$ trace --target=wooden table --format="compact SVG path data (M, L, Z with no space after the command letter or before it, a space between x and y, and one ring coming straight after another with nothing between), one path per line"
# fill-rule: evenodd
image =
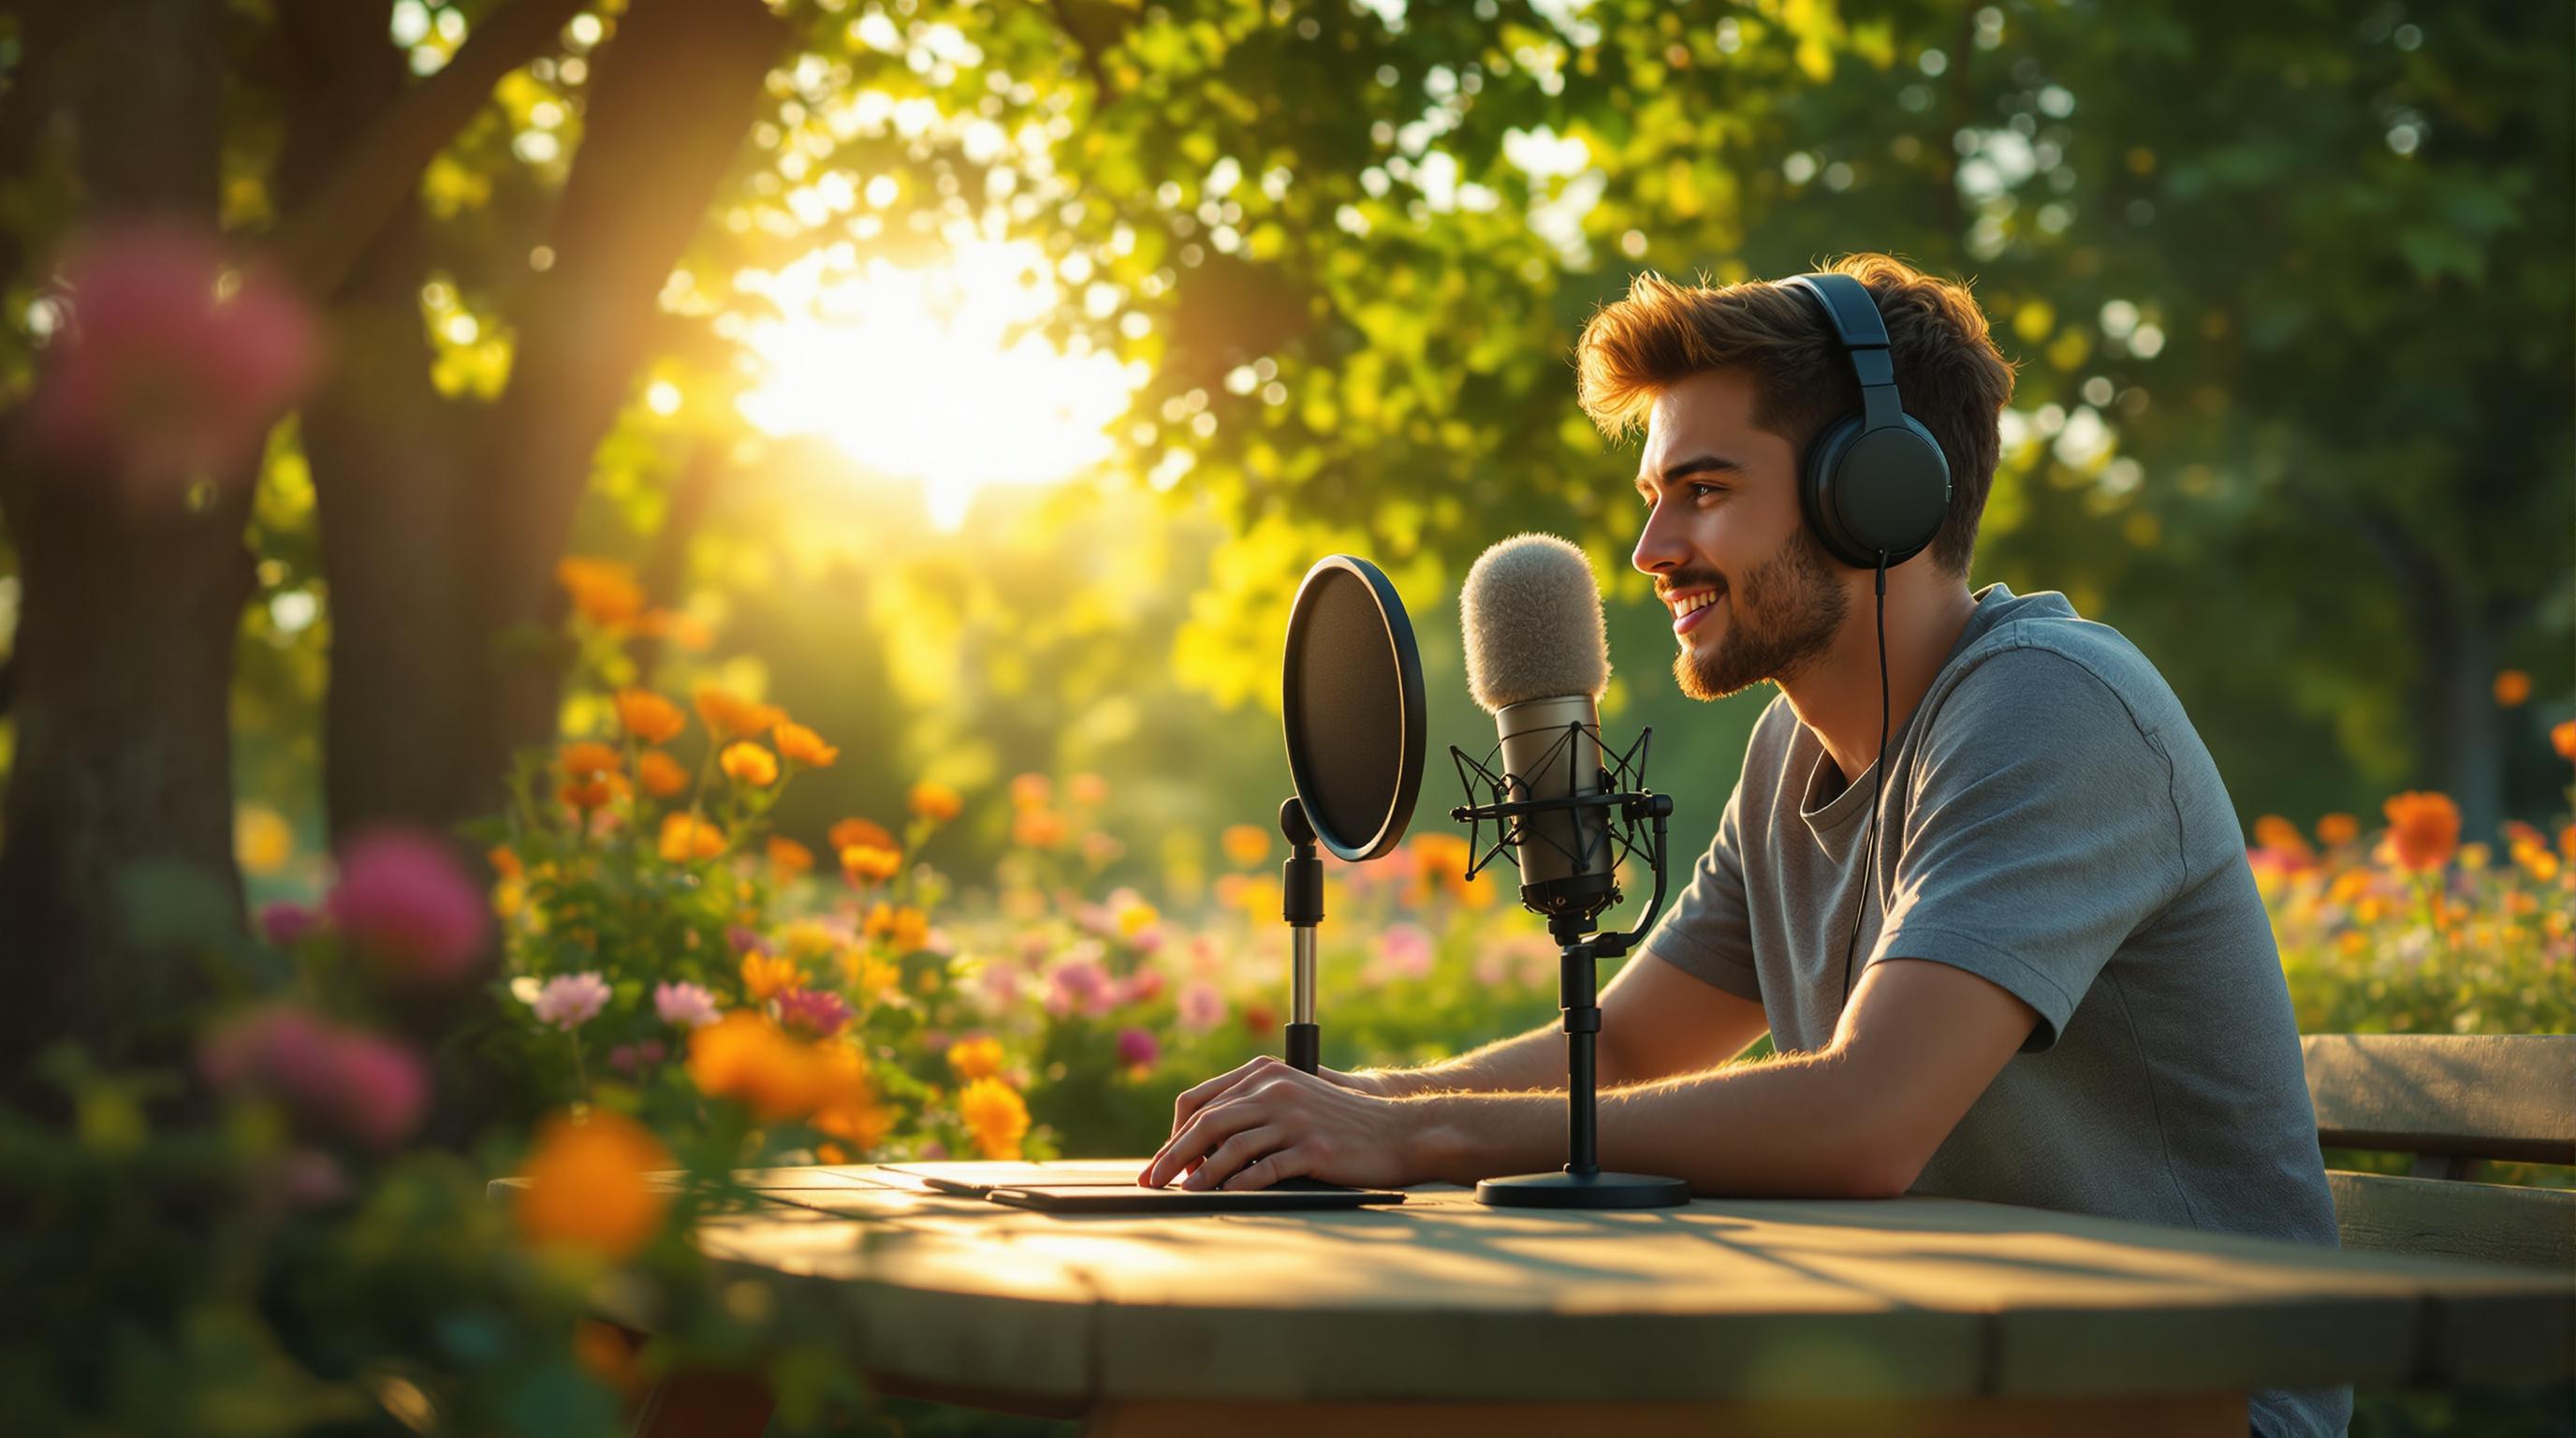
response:
M2576 1275L2312 1247L1978 1202L1910 1197L1887 1201L1702 1200L1659 1212L1563 1212L1485 1208L1461 1188L1422 1187L1397 1208L1267 1215L1054 1216L937 1194L880 1167L768 1170L755 1178L774 1208L710 1223L699 1241L733 1281L829 1285L852 1359L886 1389L1017 1411L1087 1417L1107 1435L1519 1433L1936 1434L2246 1434L2248 1389L2344 1383L2453 1386L2557 1381L2576 1369ZM669 1390L651 1398L638 1426L655 1431L717 1432L706 1394ZM740 1390L715 1398L759 1431Z

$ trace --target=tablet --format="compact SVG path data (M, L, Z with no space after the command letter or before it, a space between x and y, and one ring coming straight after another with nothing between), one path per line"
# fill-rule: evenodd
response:
M1302 1187L1296 1179L1269 1188L1253 1190L1111 1187L1093 1185L996 1187L985 1195L991 1202L1049 1212L1116 1213L1227 1212L1341 1209L1402 1203L1402 1192L1362 1190L1319 1184Z
M885 1165L885 1171L915 1178L934 1191L955 1195L980 1197L999 1187L1133 1187L1139 1174L1152 1162L1150 1157L1134 1159L1097 1160L917 1162Z

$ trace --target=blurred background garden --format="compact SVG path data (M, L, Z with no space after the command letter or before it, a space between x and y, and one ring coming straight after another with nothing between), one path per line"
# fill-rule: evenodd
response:
M1769 687L1700 706L1670 684L1667 621L1632 568L1634 452L1604 443L1572 404L1571 338L1639 270L1735 282L1875 249L1969 282L2020 374L1970 581L2054 591L2135 641L2181 696L2236 800L2303 1032L2567 1032L2576 1002L2576 361L2567 7L2509 3L1888 5L1356 0L624 0L109 0L0 6L0 964L0 1202L11 1285L0 1406L50 1431L584 1431L645 1364L764 1364L795 1426L865 1409L850 1373L788 1309L727 1302L684 1241L737 1163L1149 1153L1182 1086L1277 1046L1287 991L1277 674L1289 598L1314 558L1349 551L1388 569L1423 640L1433 752L1493 743L1461 672L1455 590L1484 544L1535 527L1582 542L1610 600L1611 726L1646 727L1682 855L1706 846ZM1400 853L1329 878L1324 1061L1343 1067L1431 1058L1554 1019L1555 953L1502 874L1470 881L1439 763ZM652 1293L668 1336L638 1355L581 1318L604 1283ZM530 1203L488 1205L485 1177L536 1173ZM2382 1406L2374 1432L2436 1420Z

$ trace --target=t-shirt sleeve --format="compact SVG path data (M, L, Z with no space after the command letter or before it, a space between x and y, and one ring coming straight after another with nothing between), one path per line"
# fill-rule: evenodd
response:
M1963 679L1938 711L1922 742L1884 925L1870 956L1933 960L1976 973L2021 998L2041 1015L2021 1051L2050 1049L2094 979L2120 945L2179 892L2183 882L2182 827L2169 759L2157 735L2142 729L2121 697L2088 667L2054 650L2026 646L1996 655Z
M1762 999L1755 966L1741 857L1741 810L1743 790L1740 778L1725 808L1709 849L1700 857L1680 895L1646 939L1645 951L1724 991L1757 1003Z

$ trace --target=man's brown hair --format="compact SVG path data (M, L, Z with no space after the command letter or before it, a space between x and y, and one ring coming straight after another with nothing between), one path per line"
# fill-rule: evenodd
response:
M1860 387L1815 298L1801 289L1760 280L1719 287L1681 286L1648 272L1635 278L1626 298L1601 309L1587 324L1577 345L1579 402L1598 427L1615 438L1638 426L1660 392L1696 373L1733 367L1747 372L1755 389L1754 424L1789 441L1800 455L1829 422L1860 407ZM1930 277L1890 255L1870 253L1846 257L1825 267L1857 278L1871 294L1889 332L1895 376L1905 409L1935 436L1948 462L1953 486L1949 509L1928 550L1938 568L1965 577L1999 455L1998 419L2013 390L2014 367L1995 349L1984 314L1964 286Z

